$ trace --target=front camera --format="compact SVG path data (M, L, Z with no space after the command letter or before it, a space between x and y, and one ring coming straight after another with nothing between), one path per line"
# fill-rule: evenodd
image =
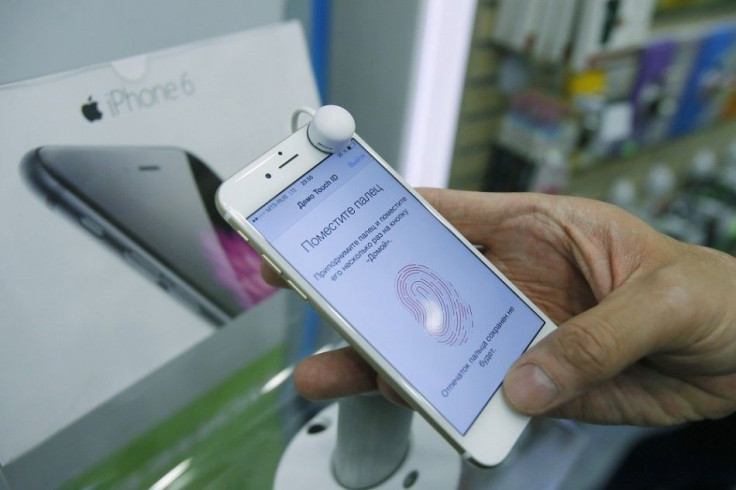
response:
M268 179L269 179L273 176L269 173L268 173L264 175L266 176L265 177Z

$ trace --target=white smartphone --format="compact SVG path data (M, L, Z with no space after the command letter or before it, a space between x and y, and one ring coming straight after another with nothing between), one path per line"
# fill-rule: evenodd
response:
M306 125L223 183L217 191L216 203L222 215L304 299L308 300L379 373L467 459L480 466L494 466L503 461L529 420L509 408L499 389L509 367L528 347L555 328L553 323L417 193L410 188L363 140L355 134L345 150L332 154L323 153L308 141Z

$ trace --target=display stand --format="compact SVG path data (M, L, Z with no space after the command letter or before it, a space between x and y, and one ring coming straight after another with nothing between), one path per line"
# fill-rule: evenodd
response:
M505 461L497 467L484 469L465 464L454 450L431 426L408 410L393 404L376 395L365 395L345 399L326 408L311 419L295 436L284 453L277 469L274 490L289 490L295 488L318 488L327 490L350 489L452 489L456 488L486 490L501 488L563 488L565 479L588 441L588 436L577 424L541 418L533 420Z
M315 416L296 434L283 455L276 473L274 488L280 490L297 488L344 489L381 489L434 488L456 488L460 480L461 459L451 446L430 426L420 417L415 417L410 410L393 404L378 395L364 395L344 399L326 408Z

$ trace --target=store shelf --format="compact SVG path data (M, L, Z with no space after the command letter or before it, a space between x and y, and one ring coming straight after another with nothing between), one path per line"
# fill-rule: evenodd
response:
M449 187L481 191L484 178L491 163L491 150L508 103L508 96L499 89L499 69L501 61L508 51L494 43L492 35L499 2L486 0L478 3L473 45L468 62L467 76L459 119ZM604 198L612 181L621 176L637 181L644 178L654 164L665 164L671 166L677 174L683 174L689 166L693 154L700 148L710 148L720 153L736 137L736 122L728 121L718 123L676 140L669 140L631 156L603 159L592 168L575 173L569 188L569 194L598 198ZM713 5L658 11L655 16L651 37L657 36L666 31L684 30L697 24L736 20L736 2L723 2ZM564 67L532 63L531 85L561 95L565 71Z
M645 178L652 166L659 164L668 165L678 176L682 177L690 167L693 154L701 148L707 148L722 154L730 143L736 141L736 120L731 122L719 124L701 131L641 152L635 156L628 158L619 158L599 163L597 167L581 172L573 178L569 190L569 194L599 199L604 199L610 186L617 178L625 177L636 181L640 181Z

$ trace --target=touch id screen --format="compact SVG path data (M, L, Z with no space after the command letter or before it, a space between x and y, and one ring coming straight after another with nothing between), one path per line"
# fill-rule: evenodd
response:
M347 150L327 158L247 219L276 249L330 304L371 345L463 435L500 386L509 367L526 349L545 323L542 319L360 145L355 140Z

